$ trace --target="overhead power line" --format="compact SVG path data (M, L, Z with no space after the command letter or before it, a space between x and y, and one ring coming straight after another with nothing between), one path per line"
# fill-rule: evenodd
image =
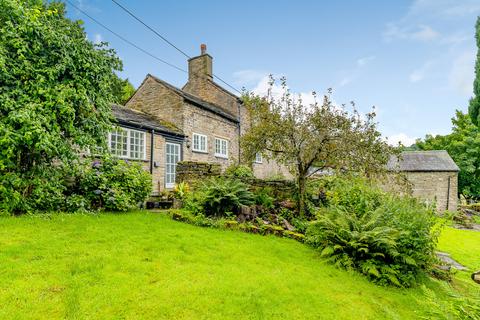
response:
M146 23L143 21L128 9L117 1L115 0L111 0L111 1L136 20L156 35L161 39L178 51L186 57L190 59L191 57L186 53L175 45ZM213 73L213 77L217 79L230 88L239 93L242 94L242 92L221 78L214 74Z
M191 57L167 39L154 29L148 25L135 15L129 10L125 7L115 0L111 0L113 2L131 16L159 37L163 40L182 54L187 58L191 58Z
M102 23L71 2L70 0L64 0L68 3L73 7L93 21L123 41L139 50L149 56L164 64L169 66L175 69L185 73L189 73L187 71L158 57L144 49L127 39Z

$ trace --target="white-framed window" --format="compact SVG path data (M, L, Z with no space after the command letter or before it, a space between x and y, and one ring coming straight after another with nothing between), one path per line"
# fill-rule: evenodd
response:
M109 134L109 149L112 154L122 158L127 158L139 160L146 160L146 137L145 132L131 129L121 128L117 128Z
M121 128L118 128L109 134L109 147L112 154L121 157L127 157L128 155L128 130L125 130Z
M208 147L207 143L208 143L206 135L195 133L193 133L193 144L192 149L193 151L207 153L208 151Z
M219 138L215 138L215 156L217 157L228 158L228 141L224 139Z
M255 156L255 163L261 164L262 162L263 164L263 158L261 153L259 152L257 152Z

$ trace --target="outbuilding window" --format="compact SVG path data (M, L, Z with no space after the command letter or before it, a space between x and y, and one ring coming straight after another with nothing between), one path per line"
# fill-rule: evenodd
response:
M207 153L207 136L202 134L194 133L193 134L193 145L192 149L193 151Z
M261 153L259 152L257 152L255 156L255 163L261 164L262 162L263 164L263 158Z
M228 158L228 141L224 139L219 138L215 138L215 156L218 157L224 158Z

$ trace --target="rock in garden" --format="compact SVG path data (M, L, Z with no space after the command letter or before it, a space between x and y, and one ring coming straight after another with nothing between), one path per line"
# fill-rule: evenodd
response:
M472 280L479 284L480 284L480 270L476 272L471 275Z
M286 230L287 229L289 231L293 231L296 229L285 219L283 219L283 224Z

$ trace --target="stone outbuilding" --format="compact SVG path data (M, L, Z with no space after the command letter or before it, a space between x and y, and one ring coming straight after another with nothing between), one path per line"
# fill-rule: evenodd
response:
M399 171L405 174L406 178L411 184L413 196L422 199L431 203L435 201L438 212L448 210L454 211L457 209L458 195L458 176L459 168L450 156L445 150L435 150L433 151L405 151L398 157L392 157L388 164L388 169L392 171Z

